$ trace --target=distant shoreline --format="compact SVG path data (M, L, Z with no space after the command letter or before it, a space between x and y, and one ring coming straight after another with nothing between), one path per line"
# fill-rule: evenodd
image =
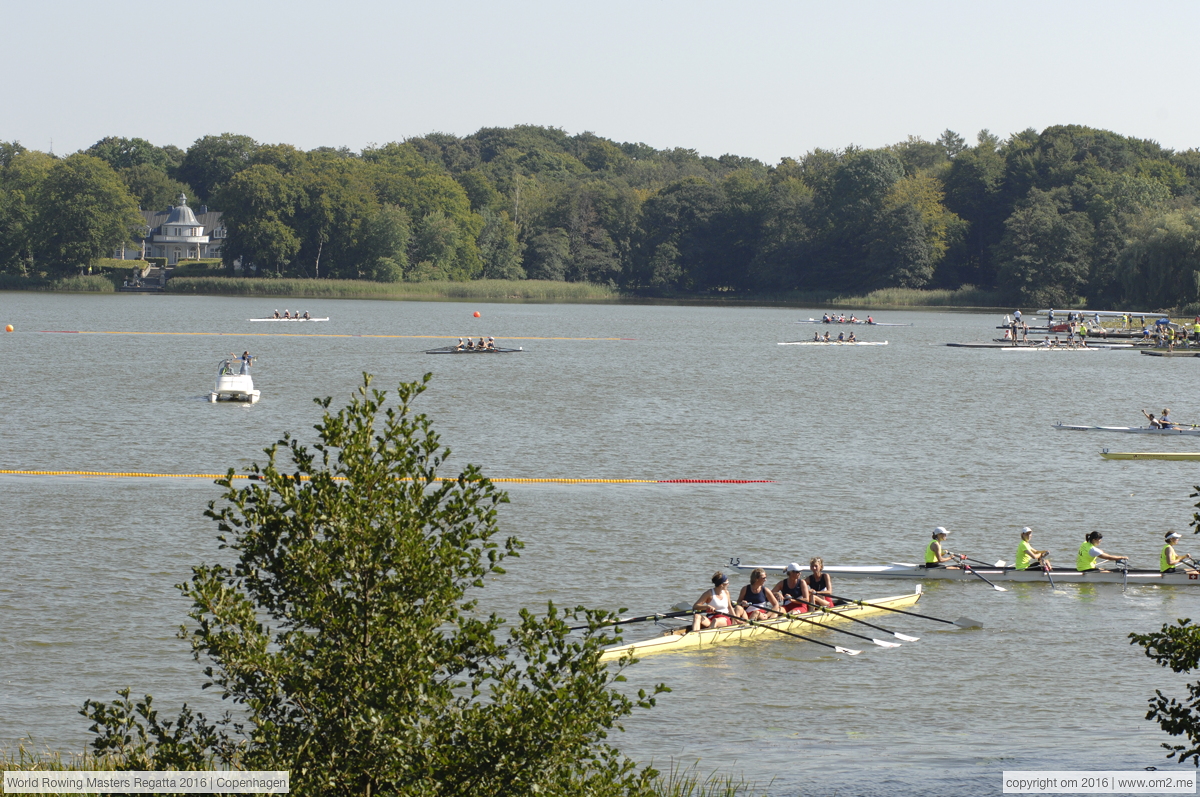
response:
M863 295L841 295L829 292L782 292L778 294L729 295L705 294L644 295L623 293L612 287L587 283L533 280L496 280L408 282L389 283L354 280L278 279L180 276L168 280L165 295L253 296L304 299L377 299L403 301L475 301L529 303L603 303L714 306L764 306L826 308L1007 311L997 294L967 286L957 289L883 289ZM116 293L121 281L108 275L72 276L51 281L10 276L0 277L0 290L21 290L80 293Z

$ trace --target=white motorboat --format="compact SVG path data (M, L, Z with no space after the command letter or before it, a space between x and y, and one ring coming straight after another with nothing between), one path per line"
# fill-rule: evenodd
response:
M1184 569L1181 565L1176 572L1163 573L1156 570L1131 568L1126 571L1118 568L1079 571L1072 568L1053 567L1048 575L1040 568L1020 570L1001 562L992 567L972 565L970 570L954 567L927 568L915 563L896 563L878 566L827 566L822 570L834 578L926 579L968 581L982 576L989 581L1013 582L1062 583L1110 583L1136 585L1147 584L1186 586L1200 586L1200 571ZM730 561L731 568L744 571L760 568L768 572L785 572L787 565L742 565L740 559Z
M1155 427L1094 426L1084 425L1068 425L1060 423L1055 423L1053 428L1062 430L1079 431L1095 431L1163 435L1189 435L1193 436L1200 435L1200 428L1184 428L1176 427L1164 429Z
M239 358L225 358L219 364L215 387L208 398L211 403L219 401L234 401L253 404L258 402L261 392L255 388L249 372L250 363Z

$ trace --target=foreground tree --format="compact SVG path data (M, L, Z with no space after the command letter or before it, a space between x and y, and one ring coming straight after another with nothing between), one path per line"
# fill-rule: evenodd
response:
M1161 744L1168 751L1167 758L1176 758L1181 765L1191 759L1195 765L1200 765L1200 681L1187 684L1188 697L1184 700L1169 698L1160 690L1155 689L1155 696L1149 699L1146 720L1156 720L1162 729L1173 737L1186 736L1187 744ZM1174 624L1164 624L1159 631L1145 634L1130 633L1131 644L1137 644L1143 647L1147 656L1162 666L1170 668L1173 672L1188 674L1200 667L1200 627L1185 617ZM1200 513L1194 513L1192 523L1194 533L1200 533ZM1191 496L1200 498L1200 485Z
M235 490L232 469L223 480L225 506L208 510L237 564L199 566L181 591L192 600L194 627L181 630L214 686L245 715L213 724L185 708L176 722L161 722L147 700L86 703L98 753L114 753L156 769L172 766L200 767L213 760L250 769L291 771L291 792L304 795L581 794L650 794L654 770L637 768L603 740L635 706L651 707L655 697L640 692L634 701L611 688L622 676L598 662L600 647L614 640L598 629L612 615L582 608L564 611L551 604L545 617L522 611L520 624L509 628L496 614L483 615L472 596L523 546L514 537L499 541L495 509L508 499L472 466L445 482L436 473L450 451L442 449L427 419L410 406L430 380L425 381L399 385L397 405L385 408L386 393L371 389L369 376L345 409L324 414L312 449L288 435L267 450L267 466L251 468L256 481ZM591 629L577 638L567 635L571 622Z

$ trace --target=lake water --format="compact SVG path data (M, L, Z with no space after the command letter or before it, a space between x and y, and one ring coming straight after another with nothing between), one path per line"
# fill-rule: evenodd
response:
M246 320L297 303L271 299L0 293L1 357L4 376L0 469L219 473L263 460L261 449L289 430L311 441L319 396L343 403L366 370L385 388L433 370L432 388L419 400L460 466L472 461L494 478L771 479L771 484L510 484L501 526L528 544L521 558L486 589L486 603L508 617L551 601L649 613L695 599L730 558L774 565L821 555L829 565L917 561L934 525L951 528L950 547L985 560L1012 559L1021 526L1035 528L1034 544L1069 564L1086 531L1104 531L1104 547L1154 567L1165 530L1185 533L1180 550L1200 553L1190 532L1194 462L1105 462L1099 450L1200 450L1200 440L1060 432L1052 423L1138 425L1141 411L1171 407L1182 422L1200 422L1196 398L1200 360L1153 358L1127 352L1020 354L946 348L944 342L993 338L995 314L878 312L876 318L912 327L854 329L862 339L890 341L887 347L779 347L777 342L811 338L813 326L793 324L820 311L754 308L307 301L300 308L332 319L322 324L251 324ZM1167 768L1157 725L1143 719L1155 687L1183 695L1183 679L1157 667L1126 636L1193 613L1198 591L1155 587L1010 585L1004 594L977 583L930 583L918 612L983 620L984 629L964 631L905 617L878 623L922 638L898 649L868 648L855 659L782 637L712 650L650 656L628 671L631 686L670 685L655 709L632 716L614 743L638 760L742 776L774 794L994 794L1003 770ZM202 676L176 632L188 609L172 585L187 579L192 565L216 557L215 525L201 514L220 491L209 480L0 475L0 745L26 739L58 751L82 750L90 737L78 707L129 685L170 715L182 700L212 710L197 694ZM258 358L253 377L264 398L255 407L207 403L218 359L249 348ZM430 357L421 352L467 333L526 348L512 356ZM910 582L837 582L837 592L870 598L910 591ZM855 639L816 632L820 638L862 648ZM129 334L51 334L48 329ZM632 626L626 639L653 632Z

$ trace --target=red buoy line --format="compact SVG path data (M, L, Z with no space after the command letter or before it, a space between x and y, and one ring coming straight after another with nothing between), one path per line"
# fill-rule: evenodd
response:
M754 484L775 483L774 480L752 479L619 479L585 478L488 478L492 483L542 483L565 484ZM0 469L0 474L17 475L103 477L112 478L178 478L217 479L224 478L226 474L194 473L110 472L75 470L28 470ZM233 479L262 480L262 476L255 474L234 474ZM437 481L450 482L457 481L457 477L438 477ZM301 481L308 481L308 476L300 476ZM345 480L345 477L332 477L336 480Z

